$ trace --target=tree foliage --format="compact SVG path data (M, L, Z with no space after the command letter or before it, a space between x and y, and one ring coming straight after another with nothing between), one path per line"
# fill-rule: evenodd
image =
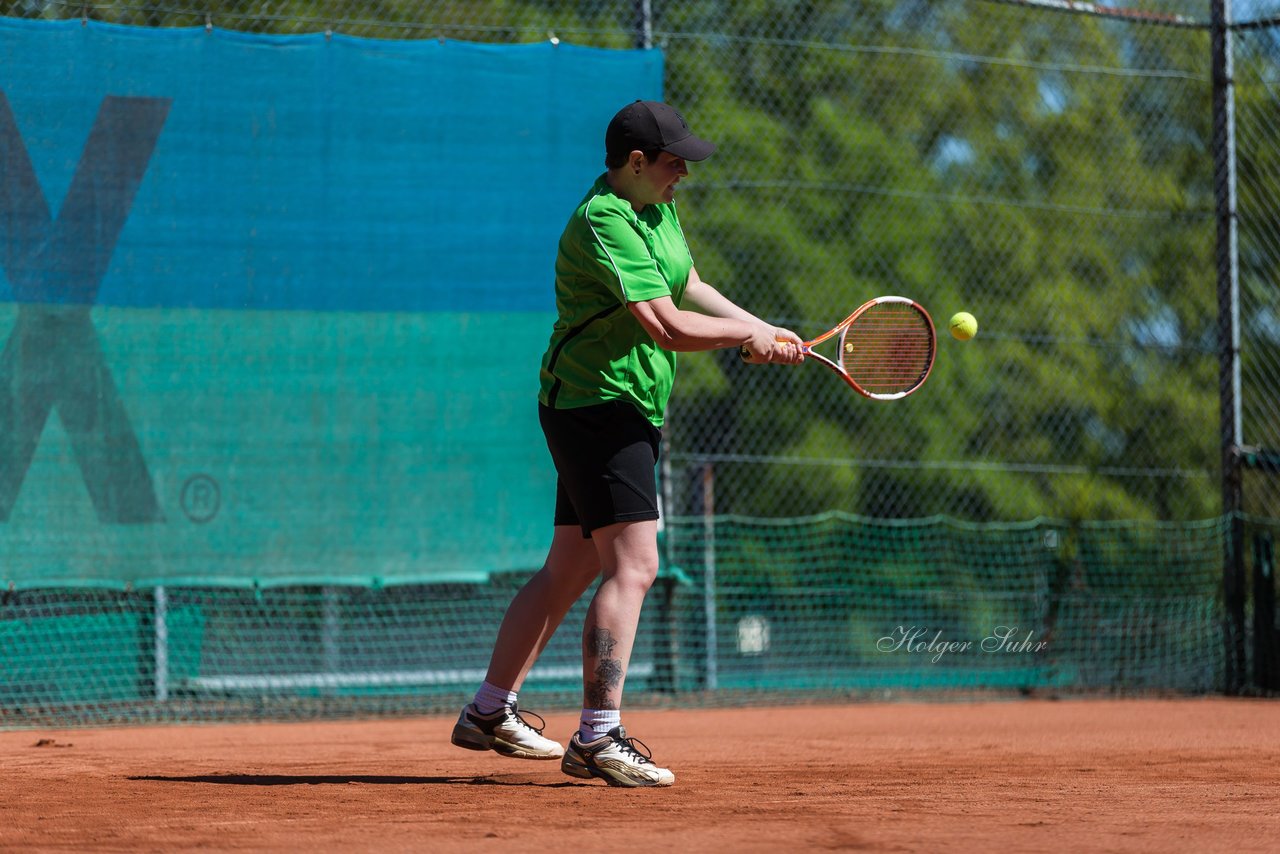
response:
M1194 518L1218 513L1218 398L1207 35L1198 32L1166 33L1078 16L1034 14L971 3L860 3L857 18L840 19L837 4L762 3L724 23L724 48L672 54L670 100L686 104L726 153L696 171L685 214L700 272L754 310L810 336L871 296L897 292L922 300L942 325L954 310L972 310L983 324L978 339L962 346L943 335L934 376L916 396L890 405L853 399L818 368L745 370L729 358L710 356L717 372L700 367L677 394L673 446L697 454L779 458L791 464L734 466L739 483L718 479L718 508L761 516L843 509L871 515L920 516L941 512L983 520L1051 515L1078 518ZM793 23L796 29L759 39L760 19Z

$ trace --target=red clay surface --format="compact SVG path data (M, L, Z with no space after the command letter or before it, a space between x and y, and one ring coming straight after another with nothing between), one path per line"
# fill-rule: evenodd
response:
M629 711L625 722L678 777L673 789L622 790L564 777L555 763L522 761L456 749L447 742L453 718L347 722L0 732L0 848L7 850L175 851L199 848L217 850L555 852L630 851L784 851L807 850L1040 852L1085 851L1280 851L1280 702L1258 700L1192 699L1180 700L861 704L732 710ZM577 714L552 713L547 734L569 736Z

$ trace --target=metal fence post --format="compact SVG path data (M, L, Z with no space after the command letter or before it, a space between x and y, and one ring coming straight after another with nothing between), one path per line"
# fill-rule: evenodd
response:
M652 47L652 8L650 0L635 0L636 12L636 33L635 44L638 49L648 49Z
M168 604L166 587L156 585L153 596L154 648L154 673L153 680L155 700L160 703L167 702L169 694L169 642L167 620Z
M716 561L714 476L713 464L708 462L704 464L702 484L703 489L704 565L705 662L704 667L704 688L709 691L715 691L718 685L717 660L717 640Z
M1225 666L1225 690L1229 695L1241 692L1245 679L1245 582L1241 476L1239 454L1242 438L1240 399L1238 242L1233 44L1230 0L1211 0L1213 148L1216 219L1216 260L1220 402L1220 431L1223 514L1229 517L1223 569Z

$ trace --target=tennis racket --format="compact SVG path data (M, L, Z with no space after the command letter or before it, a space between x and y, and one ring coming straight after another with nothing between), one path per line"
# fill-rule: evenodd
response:
M910 394L924 384L932 368L936 353L936 333L931 317L923 307L911 299L897 296L882 296L865 303L834 328L802 345L802 352L832 369L858 393L875 400L896 400ZM838 361L818 353L812 348L833 338L838 340ZM739 350L743 359L752 358L745 345Z

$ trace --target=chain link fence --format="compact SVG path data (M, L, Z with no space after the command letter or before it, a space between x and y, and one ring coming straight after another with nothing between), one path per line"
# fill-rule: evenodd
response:
M806 662L826 688L884 684L867 645L909 614L962 634L1002 619L1040 627L1062 651L1050 670L1002 675L1021 685L1204 690L1239 684L1239 672L1223 674L1219 559L1224 550L1219 311L1217 244L1221 184L1215 180L1211 8L1207 1L1135 2L1129 10L1064 0L790 0L395 2L0 0L0 15L168 27L218 27L265 34L334 33L380 39L449 39L501 43L554 40L605 48L660 47L665 57L665 94L719 150L681 186L681 215L700 275L751 311L812 338L876 294L903 294L924 303L943 335L933 376L919 393L893 404L858 399L820 367L748 367L731 352L685 355L666 430L663 485L675 559L690 578L657 613L650 689L714 688L717 666L722 684L776 688ZM1280 289L1280 2L1233 3L1235 147L1238 185L1239 395L1245 513L1269 531L1280 516ZM199 673L180 642L163 670L137 667L120 677L124 705L162 683L259 697L304 690L329 704L334 683L309 681L314 670L405 666L417 637L379 657L346 646L334 626L424 625L462 612L455 599L309 590L295 604L216 591L176 592L166 614L176 638L215 631L218 609L277 625L311 625L297 645L307 653L264 690L245 646L209 647ZM157 605L142 596L106 628L151 653ZM8 625L37 659L49 636L79 628L52 611L47 629L18 607ZM767 518L839 514L806 523L822 529L797 545ZM917 668L943 688L990 686L992 676ZM932 522L885 534L872 520L941 516L961 532L932 532ZM962 309L978 316L979 336L964 343L945 335L947 317ZM739 539L720 541L721 590L715 590L716 519L727 519ZM483 650L440 648L447 662L478 662ZM378 696L360 709L403 708ZM572 639L556 665L573 669ZM850 542L866 565L850 571ZM662 628L675 614L691 632Z
M217 26L264 33L336 32L378 38L440 38L503 42L552 39L616 49L652 43L666 52L666 94L721 151L695 169L682 198L683 216L701 275L756 313L812 337L876 294L904 294L925 303L942 329L955 310L975 313L981 333L969 344L944 338L931 382L912 399L884 406L855 399L815 365L795 370L744 367L729 352L688 356L670 414L667 487L672 515L700 514L711 497L717 512L785 516L840 510L878 517L945 514L981 522L1035 517L1188 520L1221 513L1221 486L1209 14L1206 2L1144 3L1131 10L1058 2L661 3L611 2L95 2L24 0L0 4L5 15L87 18L146 26ZM1276 30L1265 24L1276 3L1236 5L1259 23L1238 29L1243 411L1247 444L1275 447L1277 359L1275 180ZM1248 510L1270 516L1280 511L1275 484L1250 477Z
M1241 29L1235 34L1236 136L1238 162L1239 218L1241 374L1241 417L1243 442L1252 450L1262 451L1259 457L1246 456L1246 463L1253 466L1243 474L1243 506L1246 511L1274 517L1280 510L1280 480L1275 477L1277 465L1266 449L1280 449L1280 397L1277 393L1277 380L1280 376L1280 289L1277 285L1277 271L1280 267L1280 197L1277 193L1277 180L1280 176L1280 124L1275 107L1280 96L1280 25ZM1280 14L1280 4L1272 3L1267 11Z

